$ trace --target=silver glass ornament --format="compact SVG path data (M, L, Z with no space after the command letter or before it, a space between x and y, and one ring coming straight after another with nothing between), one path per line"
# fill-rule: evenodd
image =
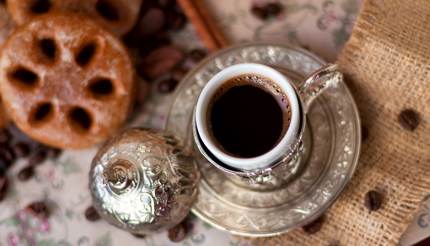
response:
M197 195L197 189L199 178L198 170L194 159L185 154L178 140L172 136L141 129L140 128L129 129L107 142L98 152L93 160L90 173L90 188L93 200L93 205L103 218L110 223L129 232L140 234L146 234L173 227L182 221L187 215Z

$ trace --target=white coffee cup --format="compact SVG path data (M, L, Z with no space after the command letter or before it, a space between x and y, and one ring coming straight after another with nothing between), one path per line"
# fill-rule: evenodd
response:
M300 101L297 90L290 79L271 67L265 65L250 63L244 63L231 66L221 71L214 76L210 80L203 89L198 99L195 111L195 126L202 143L211 154L224 164L239 170L252 170L264 168L271 164L281 160L285 155L287 149L296 142L302 116ZM291 120L287 129L280 138L277 144L270 150L262 155L250 158L242 158L231 155L220 148L213 138L210 129L207 116L210 102L219 88L228 80L241 75L250 75L248 74L258 75L269 79L279 87L287 97L290 105L291 115Z

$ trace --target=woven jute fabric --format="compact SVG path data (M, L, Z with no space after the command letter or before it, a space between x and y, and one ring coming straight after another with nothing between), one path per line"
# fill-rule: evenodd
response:
M350 183L336 202L326 213L325 220L320 231L311 235L306 234L301 228L279 237L256 239L249 241L256 245L397 245L402 234L410 223L424 196L430 193L430 36L430 0L369 0L365 1L350 38L338 59L338 63L345 75L347 84L351 90L358 105L363 125L368 129L368 137L364 140L358 169ZM369 212L364 205L364 196L368 190L380 190L386 195L381 210ZM421 120L417 128L412 131L403 128L397 119L403 109L412 109L419 113Z

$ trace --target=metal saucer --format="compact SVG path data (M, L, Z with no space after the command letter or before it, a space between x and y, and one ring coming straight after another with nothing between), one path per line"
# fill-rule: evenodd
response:
M272 236L284 233L294 228L308 223L320 216L336 199L352 176L357 166L361 142L361 130L359 117L356 105L347 87L343 83L334 88L329 89L312 104L307 118L311 142L303 170L295 178L279 189L269 190L256 190L239 184L225 175L203 158L194 145L192 133L192 115L199 93L210 78L221 70L234 64L247 62L260 63L274 67L282 72L296 83L299 83L324 64L322 60L305 50L277 44L258 43L237 46L223 50L207 58L183 79L174 96L166 124L166 129L184 141L187 149L195 154L202 177L200 185L198 198L192 210L198 217L215 227L238 235L249 236Z

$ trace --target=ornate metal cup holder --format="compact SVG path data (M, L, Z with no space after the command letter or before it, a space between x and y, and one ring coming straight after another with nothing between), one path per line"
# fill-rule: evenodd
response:
M194 144L192 121L193 110L199 94L206 82L216 73L226 67L239 63L249 62L265 64L277 68L297 84L325 64L322 60L305 50L282 45L259 43L241 45L220 51L205 60L184 78L176 92L170 110L165 130L173 133L185 142L187 150L195 154L201 174L198 198L192 210L198 217L215 227L238 235L251 236L271 236L280 234L294 228L308 223L322 214L336 199L352 176L357 166L361 142L361 130L358 112L354 101L346 85L341 83L336 87L327 89L322 96L317 98L309 110L307 118L308 134L303 137L311 139L311 145L305 147L302 169L290 180L280 187L272 189L255 189L227 176L207 161L199 152Z

